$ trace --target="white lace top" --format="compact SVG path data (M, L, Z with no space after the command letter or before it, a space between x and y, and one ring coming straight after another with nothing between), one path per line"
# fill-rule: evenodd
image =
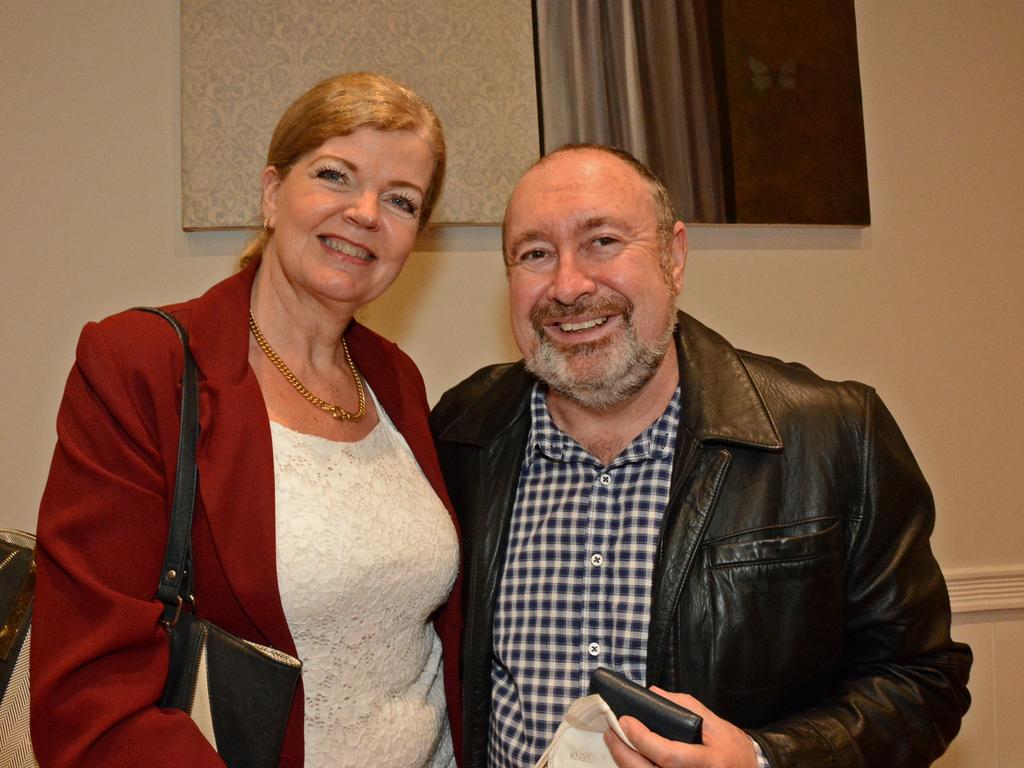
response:
M305 693L305 766L312 767L343 766L450 767L454 762L444 697L440 642L428 618L447 596L457 571L457 540L449 516L420 469L409 447L379 406L380 422L361 442L345 443L299 433L275 423L271 424L275 467L278 580L284 610L303 665L302 677Z

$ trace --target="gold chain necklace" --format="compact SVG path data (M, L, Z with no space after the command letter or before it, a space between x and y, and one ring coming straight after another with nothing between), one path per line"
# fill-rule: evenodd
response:
M269 344L263 335L251 309L249 315L249 325L258 345L271 362L291 385L311 404L329 414L338 421L360 421L365 415L365 392L361 379L343 336L341 340L345 358L355 382L358 394L358 409L354 414L339 406L326 401L316 396L303 385Z

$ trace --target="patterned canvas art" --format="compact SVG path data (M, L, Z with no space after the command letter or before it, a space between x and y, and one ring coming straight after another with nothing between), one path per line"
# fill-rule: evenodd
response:
M519 174L539 155L530 3L519 0L389 0L386 4L373 0L182 0L182 195L183 229L190 230L255 227L260 221L258 180L274 125L289 102L320 79L343 71L366 70L380 72L407 84L433 104L444 125L449 148L448 182L433 220L437 223L490 224L500 222L505 202Z

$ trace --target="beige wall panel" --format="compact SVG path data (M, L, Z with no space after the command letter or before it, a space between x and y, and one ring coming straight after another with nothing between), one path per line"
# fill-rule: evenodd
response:
M539 155L530 3L519 0L387 0L182 0L181 11L182 222L185 230L255 226L261 221L257 181L276 120L291 100L322 78L345 71L366 70L384 73L407 84L432 103L444 123L449 149L448 175L460 181L447 187L434 217L440 223L494 223L500 221L505 199L519 173Z
M1024 765L1024 611L1016 611L997 620L993 626L993 651L997 672L995 679L996 722L997 736L997 765L1001 768L1019 768Z

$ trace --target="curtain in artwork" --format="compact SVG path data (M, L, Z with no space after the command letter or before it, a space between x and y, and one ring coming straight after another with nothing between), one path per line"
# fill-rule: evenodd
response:
M549 151L567 142L594 142L623 148L645 162L665 183L680 216L689 221L723 221L725 217L720 132L706 0L535 0L538 74L544 151Z

